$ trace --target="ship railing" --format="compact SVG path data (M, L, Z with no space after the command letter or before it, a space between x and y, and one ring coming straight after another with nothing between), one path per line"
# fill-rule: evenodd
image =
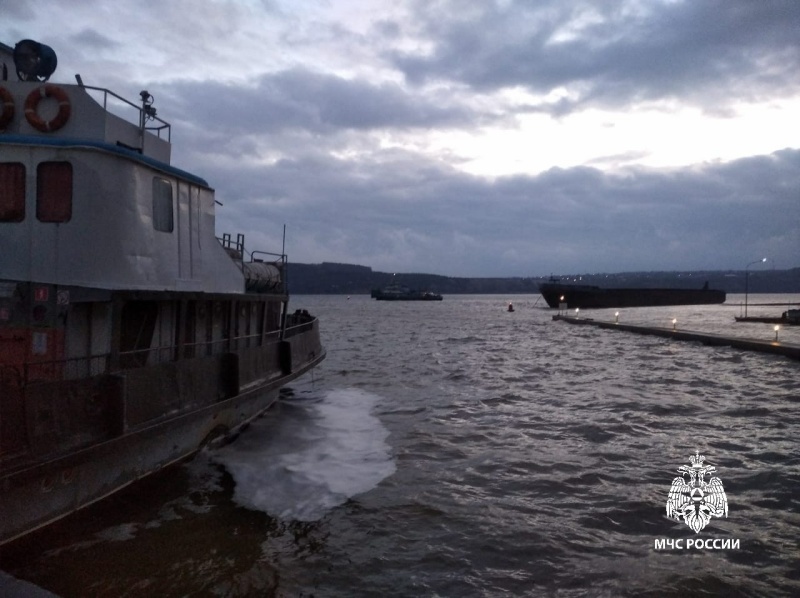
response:
M313 321L308 323L302 324L295 326L291 327L287 327L284 338L289 338L296 335L313 330Z
M280 285L278 290L284 294L288 293L287 267L287 257L285 253L276 253L257 250L249 252L245 249L245 238L244 234L238 233L235 240L230 233L224 233L222 237L217 237L217 239L228 254L241 270L244 270L243 263L249 261L249 263L268 263L274 265L280 271Z
M172 362L187 358L211 356L276 342L280 341L280 331L276 330L263 334L257 333L221 339L120 352L120 370ZM110 353L59 360L0 365L0 386L22 387L32 383L62 380L77 380L112 373ZM316 319L303 313L287 315L287 327L284 338L290 337L311 330Z
M239 232L235 240L230 233L224 233L222 237L217 237L217 239L223 247L234 260L240 263L246 261L244 256L249 256L249 262L267 262L275 265L282 270L287 260L286 254L282 253L276 253L257 250L249 252L245 249L244 240L244 235ZM266 259L256 256L269 256L275 259Z
M264 262L268 261L280 267L286 262L286 254L280 254L276 253L261 251L254 251L250 254L252 262ZM257 255L271 256L276 259L266 260L262 258L256 258Z
M121 352L120 361L123 369L170 362L188 358L218 355L247 348L261 346L280 341L280 330L274 330L269 332L240 335L234 337L190 343L157 347ZM287 324L284 339L313 329L316 318L304 310L293 313L287 316Z
M307 310L297 310L293 313L286 315L286 327L284 335L284 338L288 338L295 335L312 330L316 319L313 315L312 317Z
M84 90L88 90L96 92L102 96L102 100L101 104L106 111L113 112L109 103L110 97L114 100L113 104L117 104L117 101L125 105L122 109L127 110L131 108L138 114L138 123L139 127L154 134L159 138L162 138L162 132L167 142L171 142L171 124L156 116L154 110L148 110L130 101L110 90L98 87L86 85L79 80L79 83ZM149 120L158 123L154 125L146 125Z
M238 233L235 241L230 233L224 233L222 237L217 237L217 239L232 259L237 262L242 262L245 251L244 248L244 234Z
M263 334L258 333L214 340L147 348L122 352L120 354L120 365L122 369L166 363L188 358L212 356L278 341L279 337L279 330Z

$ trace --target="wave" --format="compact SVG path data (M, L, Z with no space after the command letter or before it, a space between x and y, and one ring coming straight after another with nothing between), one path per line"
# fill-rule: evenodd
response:
M369 491L397 470L387 440L389 432L372 413L379 399L376 395L356 389L337 389L319 393L311 393L280 404L280 417L266 417L254 423L236 442L221 448L212 454L212 459L225 467L235 480L234 502L244 507L265 512L282 520L315 521L353 497Z

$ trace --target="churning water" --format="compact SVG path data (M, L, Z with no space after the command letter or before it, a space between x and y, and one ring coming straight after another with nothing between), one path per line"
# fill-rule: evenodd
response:
M284 399L280 418L256 422L250 432L212 455L213 460L222 464L235 480L234 501L245 507L269 513L285 521L317 521L334 508L346 503L348 499L371 490L396 470L386 439L390 433L372 413L379 398L366 392L340 389L327 392L302 401Z
M329 357L318 370L292 386L277 405L228 446L202 454L189 464L163 473L3 553L3 569L63 596L714 596L800 596L800 388L797 362L786 358L555 322L536 296L450 296L440 303L384 303L361 297L296 297L292 303L320 316ZM728 499L728 517L714 517L699 533L665 515L672 480L698 450L715 469ZM736 296L730 305L627 309L619 321L680 328L773 339L772 325L733 323L740 310ZM798 296L750 296L751 303L797 302ZM781 329L780 341L800 343L799 329ZM751 307L750 314L779 315L786 307ZM611 320L614 310L599 310L580 315ZM510 298L517 311L505 311Z

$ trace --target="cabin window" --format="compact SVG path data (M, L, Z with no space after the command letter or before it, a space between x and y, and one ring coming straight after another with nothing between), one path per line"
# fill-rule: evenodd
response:
M25 166L21 163L0 163L0 222L20 222L24 220L25 216Z
M71 219L72 211L73 187L73 173L71 163L63 161L41 162L37 168L37 205L36 209L37 219L42 222L59 223L67 222Z
M171 183L165 179L157 177L153 179L153 225L156 230L164 232L172 232L174 228L173 213L173 192Z

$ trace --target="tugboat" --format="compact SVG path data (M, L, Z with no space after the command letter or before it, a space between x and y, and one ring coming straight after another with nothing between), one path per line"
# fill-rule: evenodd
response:
M280 388L318 365L325 358L317 319L304 310L289 311L286 254L247 250L243 234L215 236L215 192L204 179L170 165L170 125L155 114L152 96L144 90L137 105L104 88L85 86L78 75L76 84L47 83L58 62L50 47L25 39L12 48L0 43L0 515L0 544L11 541L101 499L155 471L189 457L205 445L227 440L276 402ZM132 118L116 115L123 108Z
M423 291L415 290L403 285L396 284L392 284L380 289L373 289L371 292L371 297L377 300L386 301L442 301L443 298L440 294L429 291Z

